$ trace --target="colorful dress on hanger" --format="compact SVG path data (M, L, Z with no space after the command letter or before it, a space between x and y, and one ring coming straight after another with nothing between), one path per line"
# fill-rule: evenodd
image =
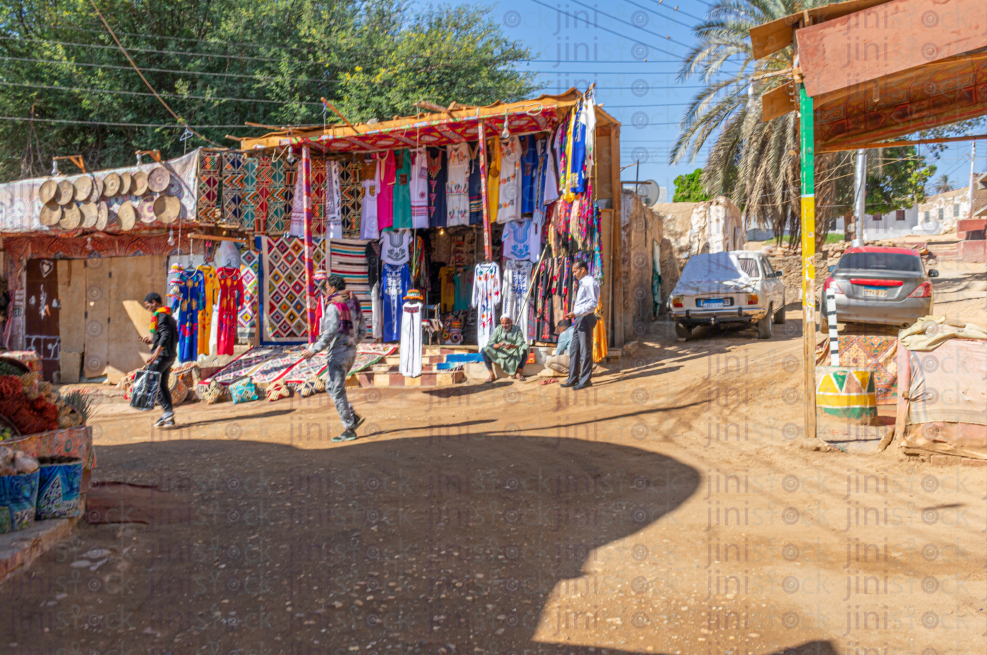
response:
M521 216L521 202L522 198L521 185L522 181L520 171L521 149L518 137L511 137L500 142L500 149L501 155L499 173L499 190L497 204L496 222L503 223L520 220Z
M482 186L481 174L479 162L479 145L470 149L470 161L468 183L469 205L469 225L482 225L483 221Z
M217 354L232 355L236 337L237 317L244 298L244 290L239 269L229 268L221 268L217 270L220 289L217 342Z
M487 183L488 217L491 224L497 222L498 218L500 183L500 178L502 151L499 138L495 137L487 140L487 154L489 163L487 169Z
M538 175L538 152L534 135L528 135L521 140L523 152L520 162L521 192L521 215L534 214L536 203Z
M503 282L502 287L503 291L502 316L509 316L521 329L522 334L527 338L528 332L528 306L526 305L523 311L521 306L527 292L533 264L529 261L508 259L504 263Z
M428 205L429 188L428 179L428 162L425 148L419 148L410 152L411 158L409 184L409 190L412 228L420 229L429 228Z
M410 187L411 177L411 151L406 149L400 153L400 166L396 167L395 181L392 187L393 215L392 229L413 228Z
M380 241L381 247L381 256L385 264L399 265L408 263L411 256L411 242L412 234L411 230L386 231L382 236Z
M333 239L342 239L342 202L340 182L340 162L336 160L329 160L326 164L325 201L326 237Z
M427 152L428 194L428 227L447 227L447 213L446 192L448 169L446 165L446 150L441 148L428 148Z
M386 263L383 268L383 276L380 286L380 296L382 308L381 337L384 342L392 342L399 341L404 300L410 285L410 274L408 264L395 265Z
M455 304L456 291L455 274L455 268L451 267L442 267L439 269L441 313L447 313L452 312Z
M393 224L393 201L396 171L395 162L395 156L393 151L387 151L378 164L377 207L377 224L380 231L390 229Z
M172 312L176 317L178 325L178 358L180 362L194 361L197 357L199 312L204 302L204 292L202 278L196 270L183 270L178 278L177 294L175 300L176 304L172 308Z
M503 248L503 256L505 260L527 260L533 263L537 262L540 254L541 237L539 227L531 220L521 220L505 224L502 236Z
M470 146L466 143L447 146L447 158L446 205L446 226L449 227L468 224L470 216L470 191L469 187L470 165Z
M361 170L361 239L378 239L380 235L377 215L378 195L380 187L380 168L377 161L365 163Z
M481 349L487 345L495 327L496 321L496 307L501 301L501 273L499 265L495 262L484 262L475 267L472 300L472 306L478 309L477 342Z
M203 292L203 302L200 308L198 319L198 342L197 347L198 355L211 355L209 341L211 327L213 308L218 299L219 286L216 269L208 265L202 265L196 268L196 275L201 281Z
M423 306L421 302L409 302L403 305L402 312L399 371L402 376L416 378L422 375L422 328Z

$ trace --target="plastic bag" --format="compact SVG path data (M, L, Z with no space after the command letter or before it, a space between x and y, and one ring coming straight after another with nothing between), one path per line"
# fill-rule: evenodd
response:
M137 372L132 390L130 402L130 406L145 412L153 409L159 390L161 376L160 372L142 370Z

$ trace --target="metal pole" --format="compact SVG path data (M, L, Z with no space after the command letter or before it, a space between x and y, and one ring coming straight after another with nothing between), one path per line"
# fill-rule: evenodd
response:
M802 304L803 314L804 421L804 436L808 439L816 439L815 362L815 210L814 175L814 122L813 99L807 95L804 86L799 85L800 109L801 162L802 258L803 292Z
M971 144L971 164L969 180L969 194L968 198L969 202L969 219L973 219L974 205L974 193L976 181L975 176L976 144L975 140Z
M855 177L855 211L857 223L857 233L854 242L854 246L863 246L865 243L864 232L864 219L866 208L866 174L868 154L866 149L859 149L857 153Z
M308 342L313 343L317 338L315 303L314 256L315 251L312 230L311 169L311 163L310 150L308 146L303 146L298 173L301 177L303 194L304 246L306 289L306 313L308 332Z
M493 261L492 240L491 227L488 207L487 170L484 121L480 120L478 125L479 151L478 157L479 161L481 182L481 194L483 225L484 251L485 261Z

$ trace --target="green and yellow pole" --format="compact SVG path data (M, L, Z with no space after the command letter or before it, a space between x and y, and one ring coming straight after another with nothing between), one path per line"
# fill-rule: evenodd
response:
M816 439L815 374L815 222L814 165L814 134L813 99L807 95L804 86L799 85L801 153L801 223L803 336L804 396L804 436L809 439Z

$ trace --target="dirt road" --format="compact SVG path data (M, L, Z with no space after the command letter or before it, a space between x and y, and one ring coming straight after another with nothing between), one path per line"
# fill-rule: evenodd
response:
M157 485L163 493L142 501L152 524L81 526L73 538L1 588L0 643L6 653L158 654L377 653L808 653L954 655L984 651L987 469L935 467L906 461L894 447L873 456L793 448L801 427L800 323L795 307L770 341L757 341L753 330L717 333L679 344L658 325L647 345L585 392L510 382L435 390L356 391L352 397L373 435L342 446L327 442L341 427L324 393L308 400L180 407L180 429L153 431L152 417L109 405L99 414L97 478Z

